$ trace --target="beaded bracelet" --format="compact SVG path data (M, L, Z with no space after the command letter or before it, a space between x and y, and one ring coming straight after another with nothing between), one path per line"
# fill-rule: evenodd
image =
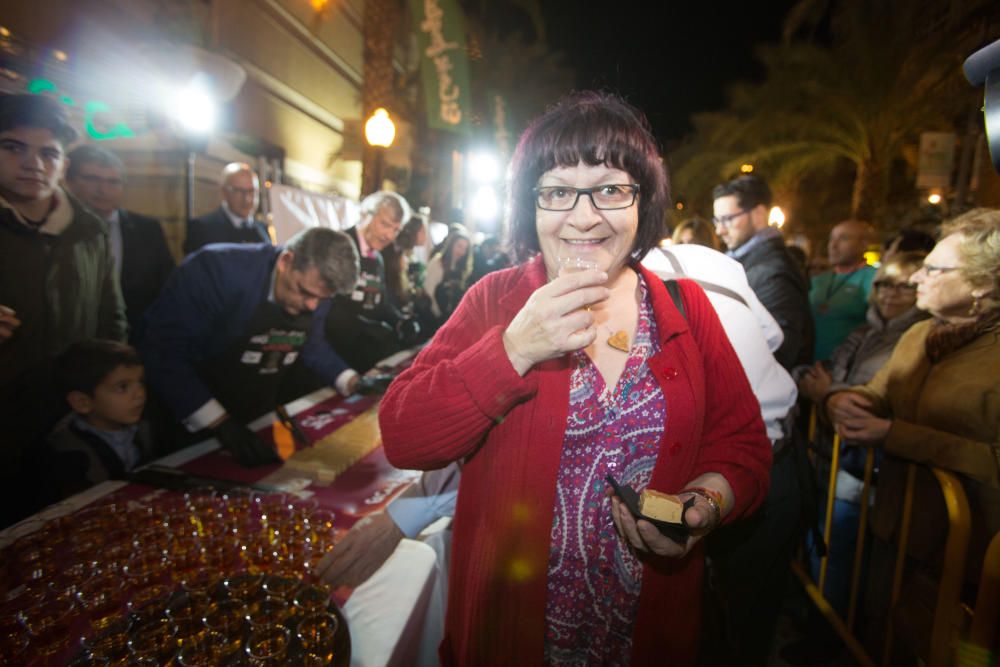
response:
M680 494L689 493L701 497L708 503L712 511L714 520L710 526L713 528L721 523L722 517L722 511L721 494L716 491L702 487L694 487L682 490Z

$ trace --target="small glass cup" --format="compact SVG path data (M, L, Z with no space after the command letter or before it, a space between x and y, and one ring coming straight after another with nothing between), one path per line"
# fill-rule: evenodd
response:
M558 275L562 276L583 271L597 269L598 265L596 258L585 255L562 255L557 258L559 268Z
M174 622L174 629L173 636L178 649L182 649L188 646L194 645L202 641L205 636L207 631L201 618L193 617L180 619Z
M25 613L24 624L33 637L31 644L31 650L36 650L44 656L50 656L66 648L69 644L71 634L70 630L76 619L77 610L72 597L65 596L60 598L43 601Z
M290 642L290 629L277 625L270 625L261 627L251 633L247 641L245 650L249 665L253 667L276 667L287 664L287 659Z
M165 617L165 613L171 597L171 590L168 586L161 584L150 584L140 588L133 593L127 605L127 610L139 623Z
M106 659L109 664L118 665L126 665L131 654L129 643L129 636L130 624L124 617L111 624L102 632L96 636L85 640L83 644L85 650L92 656Z
M119 616L122 610L124 600L125 588L124 583L120 577L113 573L103 573L94 577L81 586L76 595L84 610L89 616L91 627L96 630L103 630Z
M220 650L210 643L207 636L195 644L190 644L182 648L177 656L177 663L179 667L220 667L223 663L224 657Z
M330 602L331 591L326 587L316 584L311 584L302 587L295 595L293 599L295 607L304 615L308 615L323 612L325 612Z
M203 622L207 629L223 635L230 639L234 639L238 642L242 640L243 631L246 624L247 606L240 600L227 600L217 604L214 609L203 617Z
M266 598L254 609L248 610L247 619L252 632L261 627L272 625L281 625L291 616L292 610L288 602L280 598Z
M272 574L264 578L262 589L267 596L279 598L288 601L292 600L295 592L302 583L299 578L277 574Z
M233 576L224 580L223 587L230 598L247 603L260 596L263 578L262 574L246 573Z
M133 659L144 658L153 660L155 664L167 664L176 652L176 646L174 642L172 623L164 618L152 619L134 627L129 642L129 646Z
M323 614L312 614L302 619L296 627L297 637L304 651L324 658L327 664L333 659L334 639L339 623L337 618L331 614L325 613Z

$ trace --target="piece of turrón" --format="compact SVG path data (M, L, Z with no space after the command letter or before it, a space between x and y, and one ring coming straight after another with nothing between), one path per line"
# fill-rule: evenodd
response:
M645 489L639 496L639 510L641 514L652 519L678 524L682 523L684 507L682 502L674 495L664 493L649 489Z

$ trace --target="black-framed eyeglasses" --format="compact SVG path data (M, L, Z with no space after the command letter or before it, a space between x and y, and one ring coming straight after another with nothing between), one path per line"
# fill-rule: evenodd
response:
M604 184L586 188L576 188L568 186L554 186L536 187L532 190L535 196L538 208L549 211L568 211L575 208L581 195L587 195L596 209L603 210L612 210L628 208L632 206L640 189L640 184Z
M873 285L876 290L890 290L902 292L913 292L917 289L917 285L915 283L907 282L900 283L889 280L881 280L873 282Z
M741 216L750 213L750 209L741 209L742 210L729 214L712 218L713 225L720 226L727 228L731 227L734 221Z
M922 269L928 277L935 277L945 273L951 272L957 270L962 267L945 267L924 263Z

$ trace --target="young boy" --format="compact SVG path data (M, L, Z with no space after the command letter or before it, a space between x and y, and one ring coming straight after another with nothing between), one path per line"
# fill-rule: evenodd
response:
M42 472L46 495L62 498L109 479L122 478L124 474L152 458L153 444L146 424L141 421L146 401L143 366L135 350L129 346L114 341L94 339L73 344L58 358L56 366L56 382L73 412L50 433L46 443Z

